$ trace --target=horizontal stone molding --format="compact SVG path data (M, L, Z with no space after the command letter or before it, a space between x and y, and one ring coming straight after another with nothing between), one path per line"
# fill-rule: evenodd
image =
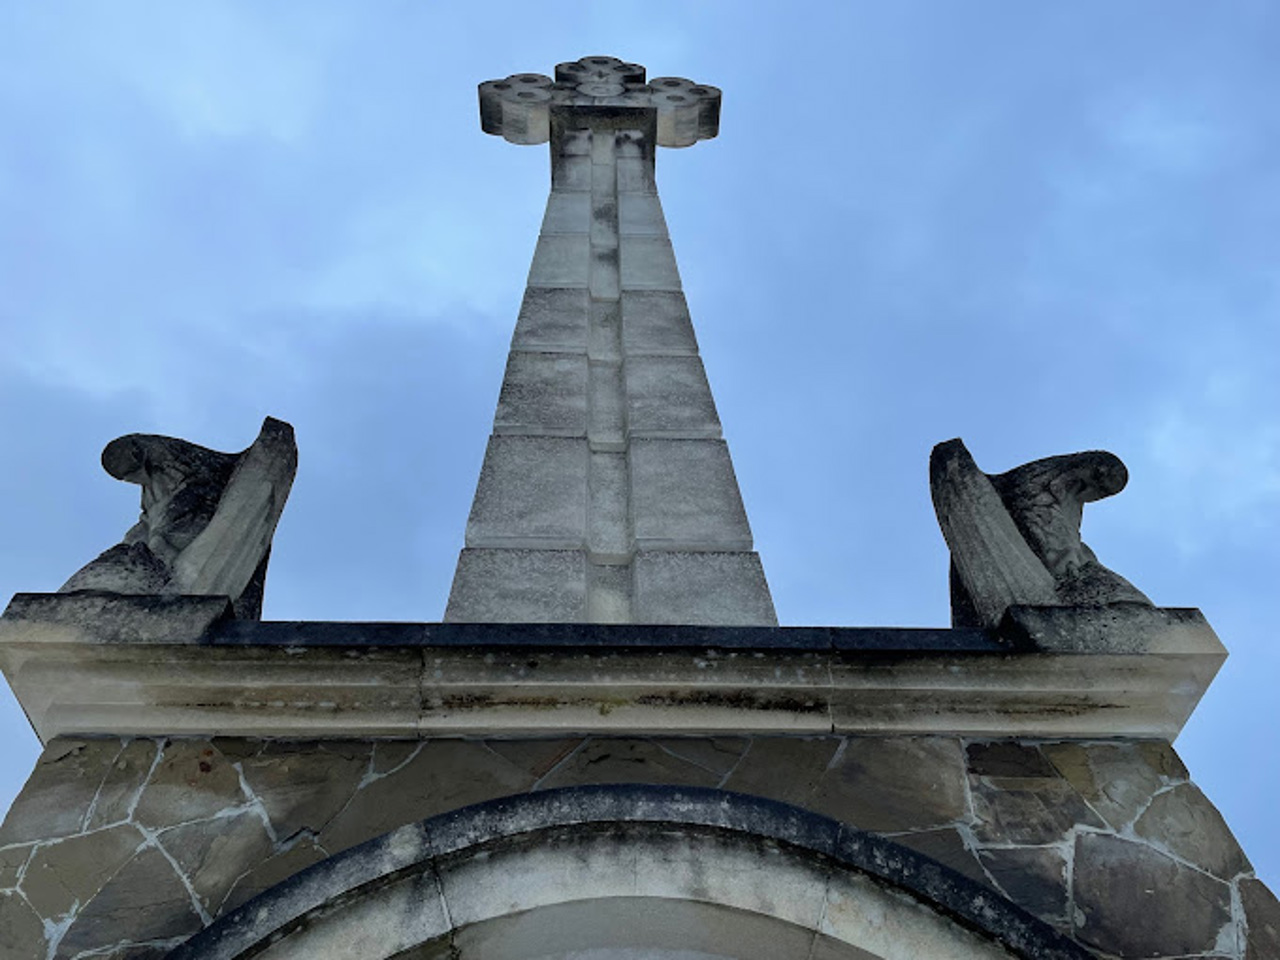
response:
M65 735L202 736L309 738L483 736L543 736L563 733L762 734L941 734L1002 738L1175 738L1227 655L1211 629L1196 610L1158 610L1137 630L1129 613L1115 621L1129 633L1102 651L1074 649L1061 642L1069 614L1052 610L1051 650L1036 647L1040 624L1028 613L1012 636L972 629L927 629L541 624L269 622L234 621L201 598L148 606L146 598L126 598L139 624L131 633L127 616L96 595L18 594L0 621L0 665L42 741ZM1080 612L1089 632L1105 637L1106 618L1097 611Z

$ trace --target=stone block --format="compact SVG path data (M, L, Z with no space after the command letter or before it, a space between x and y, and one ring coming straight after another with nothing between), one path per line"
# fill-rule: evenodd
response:
M697 356L679 357L633 356L626 359L625 368L627 403L627 425L630 436L641 438L719 438L722 433L720 423L702 362Z
M489 440L466 532L467 547L505 547L553 549L580 549L585 541L585 505L587 497L588 448L585 439L538 437L494 436Z
M118 871L108 884L79 910L59 945L58 958L71 958L82 952L118 943L124 930L135 943L188 936L201 928L202 920L194 908L190 895L164 855L154 847L141 852Z
M309 836L300 836L292 845L252 866L234 884L226 896L222 912L229 912L254 897L327 857L328 853Z
M674 754L647 740L600 738L591 738L539 783L541 789L589 784L630 783L664 784L686 786L716 786L721 777L701 766Z
M261 754L241 761L242 776L253 798L264 810L277 837L283 841L302 832L319 833L336 814L347 804L370 767L370 746L357 744L358 750L339 750L336 743L306 745L270 745ZM389 749L412 750L415 744L378 744Z
M964 761L958 741L947 738L852 738L845 741L845 747L833 760L810 802L811 809L865 830L893 833L934 828L964 820L968 813L963 782Z
M582 622L586 607L586 555L580 550L464 549L460 556L444 619L453 622Z
M1141 843L1103 834L1083 833L1076 836L1072 876L1074 900L1077 915L1076 936L1107 953L1125 957L1178 957L1212 953L1216 948L1220 931L1231 919L1230 887Z
M591 223L591 194L584 192L552 191L549 196L541 228L541 235L586 233Z
M1056 925L1065 926L1067 922L1067 883L1066 860L1059 847L1011 848L983 849L980 854L983 865L1001 890L1013 901L1033 914Z
M633 564L634 595L633 604L633 622L645 624L697 624L731 626L775 625L777 621L767 583L757 554L748 552L690 552L647 551L636 554Z
M48 956L43 921L18 892L0 891L0 956L14 960L44 960Z
M680 291L681 283L671 242L665 238L634 236L623 236L620 240L620 263L621 285L624 290L653 290Z
M387 832L397 827L477 802L528 790L536 780L531 773L490 750L480 741L440 739L424 742L412 759L393 771L364 783L340 814L331 821L320 835L319 844L331 854Z
M1220 813L1193 783L1183 783L1153 797L1146 809L1133 825L1134 834L1156 845L1222 879L1229 880L1252 868Z
M990 878L973 852L966 846L963 837L955 827L944 827L936 829L892 835L893 841L924 855L979 883L990 886Z
M63 917L93 898L124 864L132 858L145 841L142 833L132 824L121 825L65 839L40 847L25 870L21 888L31 906L43 917L53 919Z
M970 777L970 788L974 812L977 822L973 827L974 834L982 843L1043 845L1061 841L1066 834L1078 825L1102 828L1105 824L1066 782L1057 778L990 778Z
M121 751L121 742L117 739L91 740L87 741L58 738L47 745L22 791L11 806L0 830L0 846L32 840L46 840L80 832L99 786L107 776L115 759Z
M94 802L86 820L86 829L95 829L128 819L154 762L156 753L160 746L158 741L150 739L137 739L125 743L98 788Z
M634 236L668 236L668 230L660 200L656 194L622 192L618 197L619 234Z
M629 357L639 355L697 355L697 343L685 297L680 291L656 291L624 290L621 297L622 315L622 338L624 353Z
M175 861L193 892L210 915L217 915L240 877L272 854L274 846L258 810L250 810L230 816L191 822L158 833L158 841L167 854Z
M587 287L590 262L588 236L584 235L548 235L539 237L528 277L528 284L532 286L553 287Z
M590 191L592 180L592 164L589 156L573 155L558 157L552 168L552 192L565 192Z
M494 433L509 435L535 435L569 437L586 436L587 410L587 360L583 355L518 351L513 350L509 356L495 416Z
M639 157L619 157L616 163L617 189L620 195L626 193L656 194L657 190L652 161Z
M1041 750L1068 783L1106 822L1112 830L1120 830L1128 826L1147 805L1155 792L1169 783L1186 779L1187 773L1171 747L1159 740L1134 743L1094 744L1060 743L1042 745Z
M678 737L674 738L657 738L651 741L661 749L701 767L719 776L727 775L738 763L752 741L745 737L710 737L706 738Z
M583 288L573 288L529 286L526 290L519 313L512 342L513 349L566 352L580 352L586 350L588 323L588 292Z
M1245 920L1246 935L1244 960L1273 960L1280 955L1280 900L1258 879L1240 880L1239 893Z
M45 594L16 594L0 619L0 643L47 642L63 638L77 642L116 643L195 643L213 627L232 616L231 600L224 596L154 595L126 595L89 590L80 592Z
M11 890L17 886L24 868L31 856L35 846L30 843L0 847L0 891Z
M207 740L174 740L168 742L139 799L133 816L137 823L155 829L212 816L247 801L240 787L239 773L231 762Z
M721 785L724 789L808 807L840 744L839 740L829 737L801 738L755 737L741 759Z
M968 772L975 775L994 777L1014 777L1053 778L1058 776L1057 771L1036 746L1010 741L969 743L965 750Z
M646 439L631 442L631 467L634 534L638 549L748 551L752 548L751 534L726 444L718 439L684 440Z

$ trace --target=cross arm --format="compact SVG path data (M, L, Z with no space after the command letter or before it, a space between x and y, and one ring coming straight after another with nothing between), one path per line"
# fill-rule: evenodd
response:
M553 107L577 108L648 107L657 112L657 140L660 146L683 147L718 135L721 95L719 88L676 77L660 77L645 83L645 67L612 57L592 56L556 65L554 78L534 73L515 74L501 80L492 80L479 84L481 130L518 144L537 144L547 142L550 136L550 114Z

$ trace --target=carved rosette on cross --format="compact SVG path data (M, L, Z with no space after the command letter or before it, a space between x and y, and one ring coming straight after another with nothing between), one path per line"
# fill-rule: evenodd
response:
M647 107L657 110L657 144L667 147L685 147L718 134L721 94L719 88L676 77L657 78L645 83L645 67L607 56L592 56L556 65L555 78L533 73L515 74L504 79L487 81L479 85L481 130L516 144L539 144L549 141L551 110L566 107Z

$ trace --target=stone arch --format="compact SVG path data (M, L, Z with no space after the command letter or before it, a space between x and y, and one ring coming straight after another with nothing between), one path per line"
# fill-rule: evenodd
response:
M984 886L892 841L790 805L723 790L605 784L519 795L470 806L394 830L304 870L223 917L170 954L170 960L282 960L298 958L552 960L559 957L759 960L792 956L828 960L912 960L921 956L954 960L1093 960L1093 954Z

